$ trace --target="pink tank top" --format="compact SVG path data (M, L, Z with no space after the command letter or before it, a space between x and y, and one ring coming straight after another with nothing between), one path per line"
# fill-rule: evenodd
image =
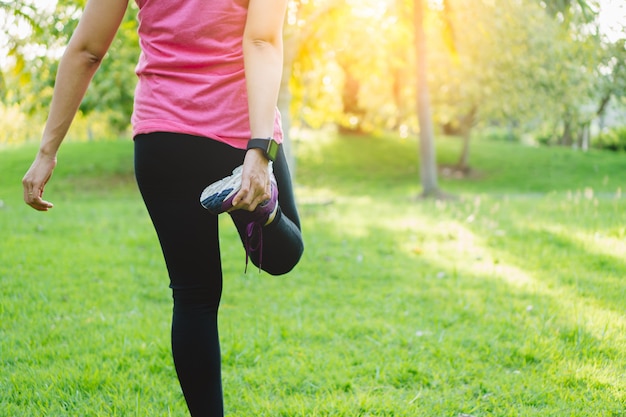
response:
M246 21L248 0L136 0L139 7L139 35L141 51L136 71L138 77L132 121L134 135L159 131L181 133L206 137L226 143L237 148L244 149L250 136L249 118L242 49L242 37ZM274 137L278 142L282 141L280 115L277 109L274 125Z

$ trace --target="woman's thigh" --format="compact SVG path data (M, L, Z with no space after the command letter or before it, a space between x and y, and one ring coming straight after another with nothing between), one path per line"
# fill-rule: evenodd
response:
M230 174L235 167L242 163L245 151L240 150L210 139L186 135L169 133L154 133L145 135L138 135L135 139L135 172L139 188L157 233L162 249L170 277L170 286L175 289L212 288L221 292L221 267L217 217L204 210L199 202L199 197L203 189L210 183Z

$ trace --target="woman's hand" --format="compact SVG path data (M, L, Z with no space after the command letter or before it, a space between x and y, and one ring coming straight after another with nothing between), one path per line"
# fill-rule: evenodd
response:
M49 156L45 155L40 152L23 178L22 182L24 190L24 201L33 208L39 211L47 211L54 206L53 204L42 199L45 186L52 174L57 162L56 156Z
M242 209L250 211L254 211L257 205L270 198L271 184L270 186L269 162L261 149L251 149L247 151L244 159L242 175L242 181L241 188L233 200L233 210L238 209Z

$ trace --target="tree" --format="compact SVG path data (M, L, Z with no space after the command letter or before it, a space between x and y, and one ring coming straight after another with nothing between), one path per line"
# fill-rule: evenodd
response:
M332 14L337 6L332 3L316 4L312 2L303 2L299 0L291 0L288 4L284 29L284 51L283 72L278 101L278 107L281 114L284 138L283 145L292 178L296 178L297 163L294 150L294 144L291 138L291 128L294 124L292 113L301 113L294 109L294 101L300 104L301 110L304 92L310 90L302 87L302 80L307 78L304 74L307 70L302 68L310 68L311 62L307 62L309 56L317 56L317 53L310 54L310 50L316 50L316 31L320 29L320 18L328 13ZM295 120L295 124L301 124L303 120L302 116ZM300 82L295 81L297 78Z
M419 138L421 183L423 188L422 196L427 197L439 196L440 192L437 180L437 169L433 127L430 106L430 101L427 74L428 63L427 61L426 38L424 28L424 6L421 0L414 0L414 24L415 36L414 40L417 63L417 81L416 85L417 89L417 109L419 121Z
M29 2L19 1L8 3L0 2L3 11L13 17L10 21L22 21L27 23L30 29L28 35L9 36L10 52L14 62L8 75L20 87L5 91L3 98L5 102L19 103L26 112L33 113L46 106L51 98L59 58L77 24L83 8L85 1L59 0L54 10L37 8ZM139 51L137 36L136 7L131 4L112 45L99 70L90 86L80 107L80 111L85 114L95 111L103 112L109 115L109 124L121 132L128 127L133 101L132 97L136 80L134 69Z
M0 86L2 93L2 101L5 102L12 99L16 91L8 88L9 83L6 82L6 78L10 78L10 83L18 84L21 88L27 85L30 80L25 71L28 64L26 54L24 49L28 43L28 37L24 35L24 32L36 33L42 31L42 26L40 22L39 16L34 5L28 2L20 0L9 2L2 0L0 3L0 16L3 20L0 28L5 35L1 38L4 43L0 47L8 52L0 68Z
M434 0L413 2L409 0L292 0L289 5L285 35L285 68L279 104L288 136L293 114L293 126L319 127L332 124L347 130L368 132L394 129L404 137L418 133L433 136L438 127L463 137L463 148L457 164L463 169L469 168L470 145L474 130L490 126L505 128L518 135L523 132L547 132L564 143L577 141L591 119L601 116L609 103L626 94L625 45L604 39L593 30L593 8L582 6L583 0L557 0L553 2L496 2L489 0ZM6 79L3 100L7 103L20 103L23 109L33 112L46 105L51 93L58 57L74 28L84 0L58 0L55 11L35 9L32 0L0 1L0 11L9 17L4 31L10 35L16 21L31 29L28 36L11 36L5 48L11 54L3 70ZM108 112L110 123L122 129L128 124L135 81L133 70L138 52L135 15L136 8L131 6L117 37L94 80L81 107L82 112ZM428 49L426 72L416 36L417 4L421 4L424 52ZM436 165L427 168L433 178L427 188L436 188ZM429 117L421 111L426 101L430 101ZM420 153L434 153L434 141L431 149ZM285 148L290 155L288 139Z
M598 19L598 5L592 0L560 0L555 2L541 3L549 16L563 28L575 50L576 56L572 61L578 63L578 78L572 85L579 86L584 84L586 88L582 90L578 88L579 94L571 100L567 100L562 113L562 130L558 142L562 145L570 145L577 143L580 148L587 149L589 145L591 121L598 117L601 121L611 99L624 97L626 85L626 69L623 64L626 57L626 42L623 36L619 39L610 39L602 33Z

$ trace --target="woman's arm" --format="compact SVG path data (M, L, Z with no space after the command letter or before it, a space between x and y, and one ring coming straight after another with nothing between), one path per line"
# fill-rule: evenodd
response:
M69 42L66 50L59 64L52 100L39 151L33 163L23 179L24 195L25 202L37 210L46 211L54 206L50 203L42 199L44 188L56 165L56 155L83 98L88 86L110 45L124 16L129 0L89 0L78 25Z
M283 47L282 30L287 0L250 0L248 12L248 16L243 43L244 59L248 98L251 134L253 138L266 138L273 137L275 114L283 68Z
M243 49L251 134L252 138L273 138L275 118L275 114L283 68L283 47L282 32L287 0L249 0L248 15L243 40ZM269 178L267 171L268 162L260 149L252 149L247 152L245 157L241 191L232 202L236 208L246 208L251 211L261 202L270 197Z

